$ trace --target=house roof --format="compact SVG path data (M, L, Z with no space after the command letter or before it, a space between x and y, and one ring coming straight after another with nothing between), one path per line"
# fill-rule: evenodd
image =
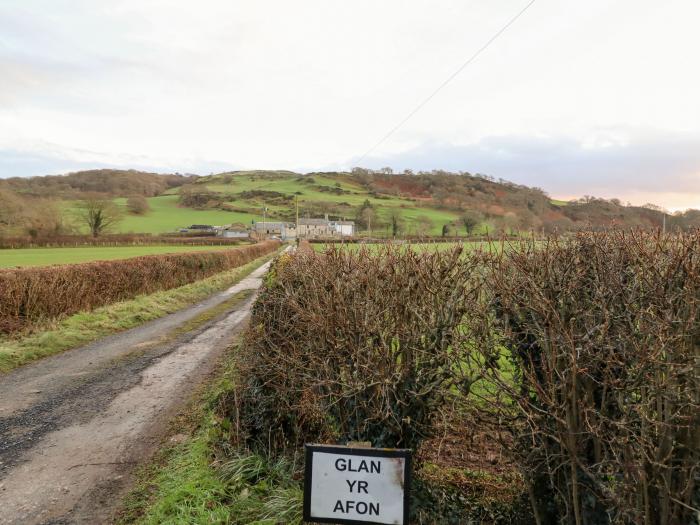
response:
M290 223L275 221L259 221L255 223L255 229L268 228L279 228L284 227L288 228L290 227L294 227L294 223Z
M308 218L304 219L299 219L299 224L302 225L328 225L330 224L328 220L320 218Z
M281 222L266 221L264 222L260 221L255 223L255 227L258 228L277 228L281 227L285 225L285 223Z
M333 221L332 224L341 225L349 225L354 226L354 221Z

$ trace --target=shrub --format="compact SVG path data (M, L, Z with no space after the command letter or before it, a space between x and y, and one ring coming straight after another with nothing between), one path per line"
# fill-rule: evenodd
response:
M461 320L477 299L476 269L480 266L477 253L464 257L461 248L441 253L423 253L387 247L376 254L362 249L356 253L330 248L324 255L301 249L295 256L283 256L277 261L253 309L251 326L238 358L241 379L232 410L232 420L238 422L238 440L252 449L275 455L297 449L307 442L371 441L374 446L415 448L433 432L433 420L452 393L459 354L450 350L462 342Z
M514 436L516 457L528 483L538 523L626 523L665 524L697 523L700 500L700 326L697 315L700 304L700 234L669 236L619 232L579 235L567 242L523 243L512 252L497 256L489 273L490 314L482 316L481 347L486 354L485 365L491 383L495 386L484 408L497 414Z
M137 295L178 287L228 269L238 267L273 251L280 246L275 240L231 250L137 257L130 259L34 268L0 270L0 332L8 333L17 331L36 322L61 316L131 298Z
M222 198L219 193L211 191L205 186L193 184L183 185L180 191L179 202L180 205L197 209L216 207L222 204Z
M150 206L147 199L141 195L135 195L127 198L126 206L129 212L136 215L142 215L150 210Z

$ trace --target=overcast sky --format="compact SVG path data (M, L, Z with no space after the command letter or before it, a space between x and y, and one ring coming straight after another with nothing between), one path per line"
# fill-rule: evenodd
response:
M360 157L526 5L529 0L301 0L291 1L59 0L0 0L0 177L37 175L104 166L201 173L247 168L309 170L350 168ZM554 197L567 198L590 194L641 204L650 201L675 209L700 206L700 1L692 0L537 0L531 8L424 108L361 163L365 166L422 169L441 168L483 173L546 189Z

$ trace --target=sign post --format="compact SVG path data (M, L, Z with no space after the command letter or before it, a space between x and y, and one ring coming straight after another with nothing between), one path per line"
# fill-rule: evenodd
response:
M315 523L354 524L385 524L408 525L411 460L410 450L401 449L382 449L360 448L326 445L306 445L304 500L304 521Z

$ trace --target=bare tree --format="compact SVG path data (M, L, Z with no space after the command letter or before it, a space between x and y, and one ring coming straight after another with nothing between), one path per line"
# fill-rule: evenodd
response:
M87 225L93 237L97 237L113 228L122 218L121 210L110 200L97 197L91 197L80 202L78 213L79 217L85 225Z
M417 227L417 231L420 236L428 234L434 225L432 219L425 215L421 215L416 218Z
M19 225L22 223L23 211L25 204L20 196L13 192L5 190L0 190L0 228L5 229L10 229Z
M404 232L405 226L405 222L403 217L398 209L392 209L390 216L389 225L390 223L392 237L397 237L400 233Z
M462 215L460 219L465 228L467 235L470 236L477 225L480 224L483 219L483 217L481 213L474 211L467 211Z

